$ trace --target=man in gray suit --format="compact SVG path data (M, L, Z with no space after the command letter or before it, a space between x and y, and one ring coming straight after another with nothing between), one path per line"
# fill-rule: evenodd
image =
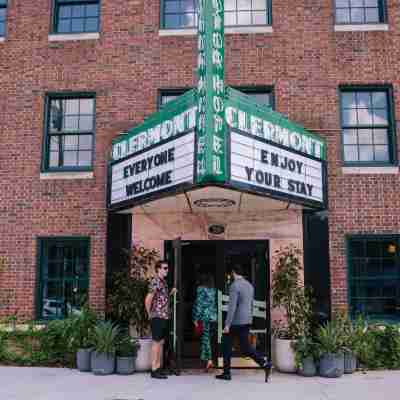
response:
M218 379L227 380L231 380L231 375L230 370L231 366L232 344L232 340L233 336L238 336L241 350L244 356L252 358L259 366L266 369L266 381L271 368L271 364L265 360L264 356L258 353L255 348L250 345L249 340L249 331L252 324L253 314L254 288L243 276L241 265L235 265L232 270L234 281L230 286L229 297L229 304L228 311L223 332L223 342L224 372L216 377Z

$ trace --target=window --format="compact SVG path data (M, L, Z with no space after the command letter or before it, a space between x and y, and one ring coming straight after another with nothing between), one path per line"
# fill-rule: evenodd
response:
M163 90L160 92L158 106L160 108L166 104L170 101L174 100L183 94L187 91L191 89L189 88L185 89L171 89Z
M358 164L362 163L371 164L387 164L393 162L392 140L393 134L393 125L391 121L391 112L389 90L384 88L370 89L369 88L356 90L348 89L342 89L341 94L341 113L344 162L348 164Z
M225 0L225 26L269 25L271 23L270 10L270 0ZM162 12L163 28L168 29L193 28L197 27L197 0L162 0Z
M80 33L99 32L100 0L55 0L55 6L54 31L57 33Z
M336 7L336 24L370 24L383 23L385 20L385 6L384 4L385 0L336 0L335 9Z
M65 317L78 312L81 307L88 299L89 267L89 239L85 238L51 238L47 239L39 239L39 269L38 290L37 315L39 319L57 319Z
M349 305L351 313L354 317L358 314L363 314L373 319L379 319L391 321L400 321L400 236L383 236L365 237L361 236L359 237L351 237L348 241L348 267L349 289Z
M5 35L5 31L7 8L7 4L8 0L0 0L0 37L6 36Z
M45 170L60 169L90 169L92 165L95 117L95 101L94 97L68 97L54 96L48 98L48 118L46 132Z

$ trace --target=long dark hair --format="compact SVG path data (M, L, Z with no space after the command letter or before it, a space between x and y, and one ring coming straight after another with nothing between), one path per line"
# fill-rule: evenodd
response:
M213 275L210 273L204 273L200 275L200 277L199 282L200 286L204 286L208 288L213 288L215 287L215 283Z

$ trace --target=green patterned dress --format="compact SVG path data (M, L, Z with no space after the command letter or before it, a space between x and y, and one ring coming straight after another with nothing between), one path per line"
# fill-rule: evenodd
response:
M200 359L204 361L212 360L212 355L210 337L211 323L216 322L217 318L216 289L202 286L198 286L196 294L196 299L193 308L193 321L202 321L203 327L203 332L200 341Z

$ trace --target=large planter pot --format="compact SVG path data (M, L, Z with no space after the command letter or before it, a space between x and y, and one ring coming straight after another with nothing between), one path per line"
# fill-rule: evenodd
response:
M344 354L342 353L331 354L327 353L322 355L320 359L320 367L319 371L321 376L331 378L337 378L343 375L344 371Z
M116 360L116 373L120 375L128 375L132 374L135 370L135 357L131 356L129 357L117 357Z
M143 372L151 370L151 352L152 342L151 338L145 338L143 339L138 339L140 347L138 350L137 354L136 363L135 367L136 371Z
M354 373L357 367L357 360L356 356L351 353L347 352L345 352L344 355L344 372L345 374L349 374Z
M77 369L82 372L86 372L91 371L91 357L92 349L79 349L76 354L76 359Z
M97 353L96 351L93 351L91 355L91 364L92 372L96 375L108 375L113 373L115 369L115 356L101 353Z
M312 357L308 357L302 361L302 366L299 368L298 373L300 375L306 377L312 377L316 375L317 371L315 363Z
M293 340L277 339L277 337L274 341L274 355L275 365L279 371L289 373L296 373L295 357L295 353L292 347Z

